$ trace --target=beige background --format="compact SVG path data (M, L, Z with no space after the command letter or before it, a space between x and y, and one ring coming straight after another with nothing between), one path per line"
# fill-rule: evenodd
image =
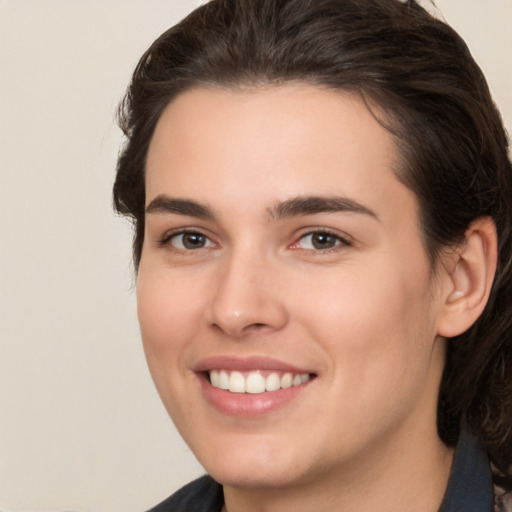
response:
M0 0L0 504L7 510L47 509L104 512L142 512L202 471L175 431L158 400L146 369L136 323L132 271L130 265L130 228L126 222L114 216L110 208L111 183L120 134L113 122L114 111L140 54L156 36L199 4L200 0ZM446 19L460 31L486 73L510 130L512 126L512 0L437 0Z

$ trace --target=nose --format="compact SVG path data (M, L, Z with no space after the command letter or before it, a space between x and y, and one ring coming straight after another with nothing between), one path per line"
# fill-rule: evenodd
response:
M207 313L207 320L209 324L232 338L242 338L251 333L270 333L281 329L288 323L288 315L277 280L277 270L261 258L241 255L225 262L223 267L217 276L216 284Z

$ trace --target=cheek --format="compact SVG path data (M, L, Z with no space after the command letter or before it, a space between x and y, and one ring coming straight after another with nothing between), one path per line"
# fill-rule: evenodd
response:
M435 337L435 323L430 311L430 295L428 270L423 267L404 270L394 265L381 266L373 272L371 264L360 268L351 268L338 274L335 279L317 279L314 286L309 286L308 304L301 304L303 323L313 338L321 342L332 360L333 369L340 377L357 385L387 379L400 385L399 381L404 378L414 378L414 372L420 372L424 375L428 370L429 356Z
M169 414L179 424L187 414L186 402L187 391L190 387L193 374L187 369L186 362L190 344L195 337L201 322L199 296L190 279L186 282L170 275L168 270L160 272L152 268L145 268L141 263L137 283L137 310L144 350L149 370L157 390Z
M179 343L181 338L187 338L187 332L192 331L198 324L196 320L200 313L201 305L200 301L201 291L196 289L193 279L181 279L166 272L159 272L151 269L147 269L141 264L137 282L137 312L144 343L152 345L155 349L164 350L175 343Z
M341 269L324 275L319 274L303 283L302 290L295 294L303 300L296 303L306 311L312 312L310 316L318 318L321 325L323 320L330 323L351 326L362 333L372 326L384 322L396 327L403 326L415 315L425 313L424 308L429 301L429 281L426 271L420 269L418 273L398 271L391 266L375 269L361 264L360 268Z
M194 288L194 279L183 280L169 274L168 270L160 272L153 268L148 268L141 264L137 284L137 310L144 350L149 368L156 386L161 395L167 393L169 389L180 385L180 378L187 374L186 367L184 363L189 345L196 335L197 331L201 324L201 292ZM168 404L171 397L163 397L164 403Z

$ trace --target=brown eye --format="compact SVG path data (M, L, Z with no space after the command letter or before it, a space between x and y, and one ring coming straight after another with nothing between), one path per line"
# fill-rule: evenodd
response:
M328 250L343 245L351 245L340 237L334 234L328 232L316 231L318 232L309 233L301 237L297 245L302 249L315 250Z
M193 250L211 246L213 245L209 238L202 234L197 232L183 232L175 235L171 237L170 242L175 248L182 250Z
M337 245L338 239L330 234L322 233L317 233L312 235L311 240L312 245L316 249L326 249L331 248Z

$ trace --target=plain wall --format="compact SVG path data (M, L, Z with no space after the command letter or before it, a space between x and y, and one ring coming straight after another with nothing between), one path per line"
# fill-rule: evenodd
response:
M0 504L8 510L48 509L105 512L142 512L203 471L174 429L158 399L145 364L136 319L130 251L130 224L111 213L111 191L116 157L121 138L113 117L136 61L153 39L199 4L200 0L0 0ZM437 0L445 17L465 38L485 73L510 131L512 127L512 0Z

